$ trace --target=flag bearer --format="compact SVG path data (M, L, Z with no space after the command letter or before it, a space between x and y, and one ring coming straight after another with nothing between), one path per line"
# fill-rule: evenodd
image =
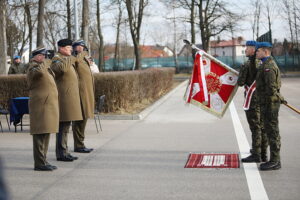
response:
M261 111L260 115L264 124L264 128L266 132L269 142L270 146L270 160L267 162L260 165L260 170L276 170L281 168L280 156L281 140L279 132L278 121L278 116L280 105L284 100L280 94L281 80L280 75L280 71L277 65L274 60L271 56L271 51L272 45L267 42L261 42L257 44L257 48L256 57L261 61L257 71L256 80L256 87L258 102L260 106Z
M242 159L242 162L256 162L258 163L262 161L265 162L267 161L267 151L268 143L266 134L263 129L263 125L260 119L260 109L257 103L256 90L255 92L256 87L256 83L255 79L257 70L257 66L258 62L255 55L256 47L256 41L246 41L246 48L245 53L248 58L248 61L242 67L239 74L238 83L239 86L244 86L245 90L245 99L244 108L249 126L252 134L252 144L251 155L247 157Z

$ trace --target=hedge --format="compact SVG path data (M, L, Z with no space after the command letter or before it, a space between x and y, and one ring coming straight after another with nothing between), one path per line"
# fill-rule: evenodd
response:
M104 112L116 112L120 110L126 111L136 104L143 102L145 100L152 101L158 98L167 92L172 86L172 81L175 70L172 68L152 68L147 70L135 71L110 72L94 74L95 86L95 98L97 102L99 96L106 95L106 99L104 108ZM28 88L26 80L26 75L0 75L0 104L5 108L9 109L9 100L15 97L28 96Z

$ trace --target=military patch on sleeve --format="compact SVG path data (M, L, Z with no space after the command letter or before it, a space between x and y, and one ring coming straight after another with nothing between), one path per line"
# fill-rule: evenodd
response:
M268 72L271 70L268 68L267 68L263 71Z
M62 62L59 60L54 60L52 61L54 64Z

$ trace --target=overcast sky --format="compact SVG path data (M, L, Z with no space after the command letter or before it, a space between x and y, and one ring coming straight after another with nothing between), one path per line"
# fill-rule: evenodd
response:
M139 42L142 44L161 44L163 45L169 41L173 40L174 26L171 20L167 20L166 17L172 18L174 14L170 8L168 8L162 3L158 0L150 0L151 4L146 9L147 16L144 17L143 21L141 41ZM239 36L243 36L247 40L253 39L251 27L251 22L252 18L251 14L254 8L251 5L252 0L223 0L228 3L228 7L239 14L243 13L249 15L239 22L240 27L239 31L235 32L235 37ZM273 39L277 39L282 42L284 38L289 38L289 35L287 23L283 18L282 13L278 13L278 11L273 13L273 18L272 29ZM103 32L106 43L114 43L115 39L115 30L111 26L114 20L114 16L113 12L106 12L103 17L104 21L103 26ZM179 21L176 22L178 38L179 34L184 35L189 39L190 39L189 33L190 29L189 25ZM265 9L263 9L261 18L260 31L259 30L260 35L268 31L268 24L266 20L265 13ZM225 33L225 32L220 35L221 39L229 39L232 35L229 33ZM183 10L176 10L175 16L181 16L185 14ZM123 33L123 40L126 36L128 41L131 42L131 37L128 31L127 35ZM201 43L200 37L200 33L197 33L197 43ZM271 1L276 3L276 0ZM212 38L213 40L218 38Z

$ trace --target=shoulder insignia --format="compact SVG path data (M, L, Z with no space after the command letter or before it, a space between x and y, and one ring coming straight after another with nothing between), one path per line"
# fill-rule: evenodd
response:
M52 63L56 64L57 63L62 62L59 60L53 60Z

